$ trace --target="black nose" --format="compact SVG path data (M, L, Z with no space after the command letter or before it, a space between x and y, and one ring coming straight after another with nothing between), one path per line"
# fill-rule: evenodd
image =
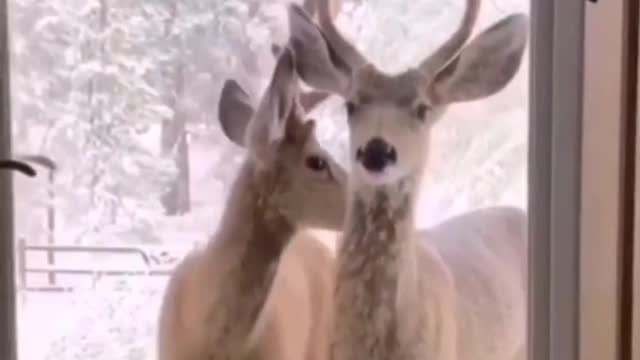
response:
M395 163L397 159L396 149L392 146L382 139L377 137L370 140L362 147L357 150L356 157L357 161L361 162L365 169L372 172L381 172L387 166Z

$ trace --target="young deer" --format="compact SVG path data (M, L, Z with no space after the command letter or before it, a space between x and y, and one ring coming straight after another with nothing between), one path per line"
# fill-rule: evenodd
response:
M419 241L414 226L415 206L429 148L430 129L451 104L485 98L498 92L512 79L520 65L527 40L528 18L521 14L507 16L480 34L466 46L479 10L479 0L468 0L466 11L460 26L451 38L415 68L396 75L383 73L367 60L334 26L326 0L318 4L318 27L298 4L289 6L290 37L289 45L296 54L298 72L303 80L313 87L338 94L346 100L352 164L350 175L346 222L336 261L333 328L331 332L331 354L333 360L450 359L513 359L521 356L524 327L524 299L522 263L517 262L519 244L472 242L471 238L450 242L438 241Z
M316 293L316 288L325 288L326 274L318 271L331 256L329 250L316 241L302 235L287 247L299 228L306 225L337 229L343 224L345 205L335 199L345 200L346 174L319 145L314 134L314 120L303 121L304 112L298 100L298 79L295 72L292 52L286 48L279 57L269 86L254 114L246 93L233 81L226 82L220 102L220 119L223 131L230 140L246 148L249 153L233 184L218 232L204 249L188 255L177 267L168 284L161 308L158 337L158 358L162 360L187 360L245 359L259 354L261 358L288 359L287 352L300 353L299 347L305 347L313 331L280 324L288 318L281 316L295 309L296 316L310 324L319 322L327 301ZM290 258L280 263L279 259L288 251L306 252L302 258ZM274 281L277 272L287 274Z

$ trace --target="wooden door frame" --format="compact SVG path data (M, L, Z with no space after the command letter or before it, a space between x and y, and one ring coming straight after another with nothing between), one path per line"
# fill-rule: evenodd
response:
M623 250L633 255L626 260L627 269L631 275L625 280L633 288L627 295L631 299L625 304L629 307L628 311L622 313L622 317L631 318L631 323L628 327L631 332L629 348L631 358L640 358L640 133L638 129L638 119L640 119L640 63L639 59L640 39L640 5L635 1L635 9L631 4L628 10L632 17L628 20L629 32L628 42L635 45L635 51L632 50L628 67L635 67L635 87L629 86L631 90L630 97L635 96L635 104L630 98L629 105L629 112L635 114L633 121L633 134L628 135L633 138L632 147L635 154L633 161L634 171L633 187L630 191L634 191L633 200L633 212L632 244ZM632 74L626 79L633 79ZM631 311L631 316L627 313Z
M631 43L632 29L637 29L637 1L621 0L590 3L586 5L585 87L584 91L583 172L583 188L581 263L581 350L583 359L631 359L631 295L632 285L631 281L633 261L634 195L635 122L637 38Z

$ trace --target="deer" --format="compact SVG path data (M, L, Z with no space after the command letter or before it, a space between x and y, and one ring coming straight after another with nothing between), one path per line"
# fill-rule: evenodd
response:
M160 311L157 339L157 355L160 360L193 360L265 358L282 359L292 358L287 353L298 354L316 334L312 331L283 325L292 302L296 305L297 316L308 324L318 324L327 304L316 289L322 289L328 276L319 270L330 257L329 249L298 230L304 226L338 229L342 224L346 184L346 173L319 144L315 134L315 121L304 117L305 111L300 102L297 76L293 69L293 53L286 47L279 54L271 80L254 112L247 94L235 81L225 81L219 104L219 119L222 131L229 140L245 149L247 154L232 184L218 230L205 246L190 253L176 266L166 287ZM290 251L302 252L301 257L283 257ZM299 272L285 271L292 267Z
M447 40L415 67L393 74L381 71L362 54L339 30L333 22L329 0L317 1L318 21L314 22L301 6L294 4L288 6L289 29L289 46L296 56L296 70L302 80L311 87L338 95L344 100L349 132L350 163L345 221L335 260L331 330L329 336L330 358L334 360L369 359L373 360L456 359L487 360L491 359L518 360L524 357L525 321L526 317L524 244L514 241L523 237L492 237L491 241L461 234L446 242L433 233L429 239L421 239L415 228L416 203L428 158L431 129L451 105L486 98L502 90L515 75L520 66L528 38L528 17L520 12L506 16L469 40L480 9L480 0L467 0L466 9L459 26Z

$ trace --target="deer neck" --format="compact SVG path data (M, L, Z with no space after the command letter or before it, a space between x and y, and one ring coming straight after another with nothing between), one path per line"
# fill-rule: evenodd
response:
M244 342L253 328L268 296L274 279L281 254L296 230L292 223L285 218L273 205L272 196L274 188L278 182L277 175L258 171L251 160L247 160L241 168L230 193L217 236L209 244L205 250L210 261L210 275L217 280L215 299L212 307L209 325L216 337L213 341L221 352L225 349L237 349L238 342Z
M399 311L404 311L398 304L405 303L407 297L416 296L412 287L415 277L415 262L414 217L417 182L410 179L396 185L381 187L352 187L346 225L337 260L335 317L339 319L334 330L336 359L345 359L367 353L378 359L385 359L392 355L393 348L397 348L397 326L401 324Z
M415 226L414 215L418 180L406 179L397 184L381 186L357 185L352 185L348 201L347 217L340 252L340 256L351 264L343 264L350 267L375 266L383 266L385 270L398 267L402 264L404 257L414 244L413 234ZM385 263L379 263L383 258Z

